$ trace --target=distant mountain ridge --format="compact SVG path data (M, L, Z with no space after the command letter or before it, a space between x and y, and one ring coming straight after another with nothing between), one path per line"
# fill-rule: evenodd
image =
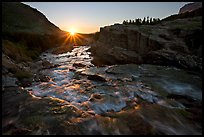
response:
M194 3L189 3L180 8L179 13L180 14L188 12L191 12L202 7L202 2L192 2Z
M36 9L33 8L25 4L18 2L3 2L2 5L2 31L3 33L10 32L31 32L37 34L50 34L54 32L60 32L61 30L47 19L45 15L44 15Z
M186 12L181 14L177 13L179 14L174 14L164 18L165 19L160 20L163 22L164 21L172 21L177 19L192 18L193 17L202 16L202 7L199 8L194 10L193 10L189 12Z

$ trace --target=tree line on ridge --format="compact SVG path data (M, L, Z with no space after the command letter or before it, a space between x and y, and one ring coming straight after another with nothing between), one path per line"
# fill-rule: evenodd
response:
M151 19L148 15L147 17L144 17L143 20L140 18L134 19L136 20L130 20L132 19L128 20L124 20L123 23L123 24L127 25L127 24L142 25L154 25L160 22L161 20L158 18L152 18L151 16Z

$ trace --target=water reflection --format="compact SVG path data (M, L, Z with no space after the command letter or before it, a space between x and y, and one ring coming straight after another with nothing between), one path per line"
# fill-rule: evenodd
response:
M82 111L88 115L92 115L96 118L91 121L86 121L80 117L70 119L69 123L76 124L84 124L88 129L93 127L94 124L95 126L94 130L90 129L90 133L99 132L102 134L114 134L131 133L129 127L136 129L135 125L131 124L133 120L136 124L140 124L149 130L150 132L152 128L166 134L182 134L191 133L199 134L199 132L192 127L183 115L187 108L180 102L174 99L168 98L168 94L172 93L179 94L202 100L202 89L188 82L178 80L172 78L172 74L183 73L179 70L169 68L167 71L165 67L157 67L149 65L140 65L140 66L132 64L101 67L95 67L91 62L92 58L87 51L90 47L84 46L72 50L72 52L56 55L46 52L42 54L41 58L59 66L53 67L55 68L41 70L41 72L49 76L50 80L47 82L34 82L31 87L26 87L34 96L43 97L50 97L60 99L69 104L73 105L77 109ZM52 110L57 113L65 108L60 108L60 110ZM112 132L105 130L107 125ZM190 76L186 76L187 79L194 79ZM169 75L169 71L174 71ZM141 130L136 132L146 132ZM186 132L185 128L190 129ZM121 122L126 124L122 125L121 126ZM201 130L199 126L197 130ZM187 127L184 126L186 123Z

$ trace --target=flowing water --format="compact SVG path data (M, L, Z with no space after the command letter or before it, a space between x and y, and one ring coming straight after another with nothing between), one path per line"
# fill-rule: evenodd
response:
M83 46L75 48L70 52L62 54L54 55L49 51L45 52L41 55L41 59L48 61L56 66L52 68L40 70L42 73L50 77L49 82L34 82L31 86L26 88L34 97L50 97L60 99L82 111L95 115L94 119L90 120L92 122L84 122L83 124L87 129L87 134L92 134L96 133L105 134L135 134L139 133L135 127L137 122L141 120L143 123L147 123L154 129L156 134L201 134L202 128L198 123L192 124L186 117L180 114L184 114L189 107L190 106L177 99L173 98L179 96L181 99L190 98L190 102L202 102L202 79L198 76L189 74L182 70L170 67L147 65L137 65L131 64L100 67L94 66L91 62L92 58L91 53L87 50L91 47ZM136 121L135 125L132 124L131 120ZM141 123L140 122L140 126L149 127ZM139 131L147 133L143 128ZM129 118L124 117L123 114L126 114ZM110 118L110 114L115 115ZM172 95L174 97L168 97ZM140 120L136 120L137 117Z

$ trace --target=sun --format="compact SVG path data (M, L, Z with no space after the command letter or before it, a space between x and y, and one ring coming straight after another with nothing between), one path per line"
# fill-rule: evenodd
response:
M75 29L70 29L70 31L69 31L72 36L74 36L76 33Z

